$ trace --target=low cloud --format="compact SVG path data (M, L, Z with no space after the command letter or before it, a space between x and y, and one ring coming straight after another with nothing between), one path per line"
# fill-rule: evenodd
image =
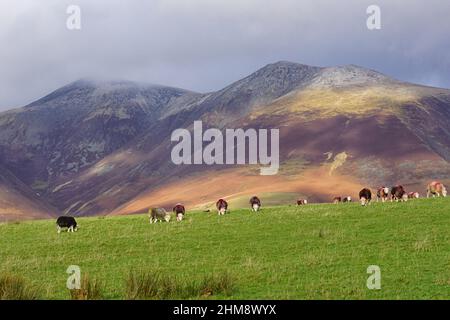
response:
M67 83L83 77L131 80L175 86L202 92L217 90L269 63L284 60L323 66L349 64L356 64L375 69L399 79L435 86L450 87L450 38L447 33L450 28L450 2L437 0L400 0L396 1L334 0L214 0L151 0L147 1L91 0L70 1L62 0L3 0L0 5L0 39L2 46L0 53L0 109L6 109L26 104ZM381 7L382 30L369 31L366 26L366 7L374 3ZM70 31L66 27L67 7L72 4L81 6L81 30Z

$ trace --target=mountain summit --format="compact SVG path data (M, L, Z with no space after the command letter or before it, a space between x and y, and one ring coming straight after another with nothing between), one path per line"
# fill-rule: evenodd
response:
M310 85L317 87L332 87L336 88L348 86L382 84L386 85L392 83L399 83L399 81L395 80L376 71L353 65L348 65L344 66L323 68L314 78Z

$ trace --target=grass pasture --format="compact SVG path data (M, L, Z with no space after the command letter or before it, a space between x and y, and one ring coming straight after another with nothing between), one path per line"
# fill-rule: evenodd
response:
M230 214L220 217L213 213L189 212L183 222L161 223L150 225L146 215L79 218L79 232L57 234L53 219L0 224L0 275L13 275L23 279L38 292L37 299L70 299L70 293L66 286L67 277L66 270L69 265L78 265L83 275L100 282L102 299L124 299L129 296L130 273L164 276L155 286L165 286L168 282L174 289L176 299L178 290L188 294L182 298L201 299L450 299L450 198L436 198L397 203L375 203L363 209L359 204L291 206L264 208L260 214L252 214L249 209L232 210ZM381 269L381 290L369 290L366 286L368 265L378 265ZM203 295L196 290L205 284L227 290L215 290ZM221 275L226 275L226 281L220 279Z

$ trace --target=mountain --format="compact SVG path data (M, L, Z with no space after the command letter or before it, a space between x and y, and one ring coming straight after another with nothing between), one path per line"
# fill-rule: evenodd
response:
M269 65L219 91L203 94L178 89L120 81L104 82L81 80L64 87L25 107L0 114L0 163L22 182L41 194L46 203L66 214L84 215L133 213L140 212L153 205L168 206L181 201L191 207L208 207L217 197L226 197L236 205L246 204L247 197L257 193L264 195L266 205L292 201L298 197L306 197L312 201L327 201L334 195L355 195L363 185L373 187L401 183L411 190L423 192L425 181L449 177L450 170L450 90L421 86L396 80L375 71L353 65L333 67L317 67L282 61ZM260 176L256 166L209 166L205 165L177 166L170 161L172 131L179 128L191 129L194 120L202 120L205 127L226 128L280 128L280 173L275 176Z
M40 192L47 192L54 182L77 173L121 147L144 131L164 113L164 107L169 105L176 109L179 102L183 102L185 98L197 95L184 90L159 86L137 84L132 82L98 82L90 80L80 80L63 87L44 97L22 108L0 114L0 161L20 179L30 186L38 184Z

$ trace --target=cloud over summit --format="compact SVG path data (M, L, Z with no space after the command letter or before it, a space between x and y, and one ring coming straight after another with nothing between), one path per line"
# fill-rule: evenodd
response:
M204 92L219 89L269 63L284 60L320 66L355 64L374 69L402 80L450 88L450 39L447 34L450 29L450 2L435 0L421 0L377 1L382 13L382 30L370 32L366 26L366 9L374 1L358 0L333 1L329 0L271 0L215 0L161 0L137 1L101 0L91 1L43 0L38 2L31 0L3 0L0 5L0 41L2 45L0 52L0 110L23 105L69 82L86 77L140 81L174 86ZM66 27L66 9L70 4L80 5L82 12L82 30L70 32Z

